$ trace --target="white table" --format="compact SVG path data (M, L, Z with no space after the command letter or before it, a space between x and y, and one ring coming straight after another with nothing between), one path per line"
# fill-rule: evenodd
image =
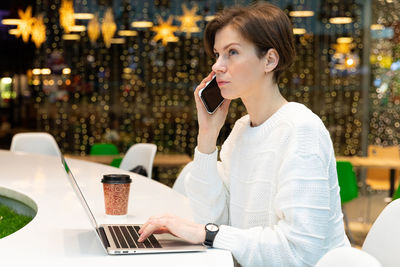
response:
M31 265L42 265L48 263L55 263L65 265L77 264L80 266L86 263L90 266L111 266L172 266L234 266L230 251L215 249L209 249L205 252L135 255L110 256L105 253L93 229L87 216L69 182L59 159L55 157L11 152L0 149L0 195L1 187L10 189L29 196L36 204L38 208L37 214L29 224L15 233L0 240L0 261L2 266L4 262L25 262ZM143 223L150 216L168 212L190 219L192 215L188 200L168 187L150 179L109 166L72 159L67 159L68 164L74 175L98 223ZM101 179L103 174L124 173L130 174L133 180L130 193L128 216L124 219L110 219L104 215L104 203Z

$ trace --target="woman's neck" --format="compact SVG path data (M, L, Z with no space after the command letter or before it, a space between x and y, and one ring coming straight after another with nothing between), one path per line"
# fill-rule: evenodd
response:
M288 102L280 93L278 85L274 82L270 82L265 84L254 90L252 90L252 94L242 98L244 104L250 117L251 126L255 127L260 125L267 120L280 108Z

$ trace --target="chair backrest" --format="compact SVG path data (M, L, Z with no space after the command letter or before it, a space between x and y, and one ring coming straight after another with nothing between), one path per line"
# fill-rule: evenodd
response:
M379 168L368 168L367 171L366 181L372 188L380 190L385 190L389 189L390 184L389 183L389 179L390 173L389 169ZM368 145L368 157L381 158L400 159L399 146L390 146L386 147L373 145Z
M192 161L188 163L187 163L181 171L175 181L173 185L172 189L186 196L186 191L184 185L185 178L187 174L191 169L193 163Z
M400 198L389 203L380 214L370 229L363 244L362 250L363 250L377 258L383 266L388 267L400 266L399 239L400 241Z
M106 143L96 143L98 144L93 144L90 150L90 155L118 155L119 153L118 149L114 144Z
M338 181L340 189L340 195L342 204L346 203L352 200L353 199L358 197L358 188L356 176L351 163L346 161L337 161L337 167Z
M50 155L55 156L61 157L61 153L56 141L53 136L45 132L28 132L26 133L19 133L14 135L11 142L10 151L17 152L24 152L36 154Z
M135 144L130 147L126 153L122 160L119 168L126 170L131 170L141 164L146 170L149 178L151 178L154 158L158 147L154 144L142 143L138 143L140 144Z
M340 247L334 249L330 251L321 258L314 267L380 267L382 266L376 258L366 252L355 248L349 247Z

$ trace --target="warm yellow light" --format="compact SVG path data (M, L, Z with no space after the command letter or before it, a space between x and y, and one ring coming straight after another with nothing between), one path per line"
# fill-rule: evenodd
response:
M338 44L343 43L347 44L352 43L353 39L354 38L348 37L338 37L336 41Z
M348 58L345 62L346 66L349 67L353 66L355 63L355 62L352 58Z
M289 12L289 16L294 17L310 17L314 16L314 12L309 10L300 10L298 11L293 11Z
M301 35L306 33L306 29L302 28L293 28L293 34L297 35Z
M45 25L43 21L43 15L41 15L39 16L34 21L34 22L32 26L32 30L31 32L32 36L32 40L35 44L38 49L41 45L41 44L45 42L46 38L46 29Z
M86 31L86 26L82 25L76 25L72 26L69 28L70 32L81 32Z
M166 42L178 42L179 40L180 39L176 36L169 36L165 38Z
M79 34L64 34L63 37L64 40L79 40L80 38Z
M17 28L19 32L22 36L22 38L25 43L29 41L29 37L31 33L32 22L33 23L34 22L34 18L32 18L32 7L30 6L28 6L25 12L19 9L18 12L20 19L20 23L17 24ZM17 35L18 37L20 36L18 35Z
M94 14L90 13L74 13L74 17L75 19L84 20L89 20L94 18Z
M41 69L37 68L36 68L32 70L32 74L35 75L40 75L41 73Z
M111 40L114 35L115 32L117 27L114 21L112 10L111 8L108 8L105 14L101 28L102 33L104 42L107 48L109 48L111 45Z
M60 23L61 25L64 29L66 33L69 33L70 31L70 27L71 27L76 24L75 23L74 13L73 2L72 0L62 0L61 8L59 9L60 17Z
M148 28L153 27L153 22L149 21L135 21L131 23L131 26L137 28Z
M67 79L65 82L66 85L70 85L71 84L71 80Z
M119 32L118 30L118 35L121 36L136 36L137 34L137 32L132 30L120 30Z
M125 43L125 39L123 38L112 38L110 41L111 44L123 44Z
M189 38L191 33L200 32L200 28L197 26L197 22L201 20L202 18L201 16L197 16L196 13L198 11L198 7L195 3L194 6L190 10L185 6L187 5L182 4L182 8L184 13L182 16L178 16L178 19L181 23L179 30L185 32Z
M352 23L352 18L350 17L332 17L334 18L330 18L329 21L332 24L347 24Z
M156 32L156 34L153 38L153 39L156 43L158 40L162 40L162 44L165 45L169 42L174 41L175 41L175 37L174 32L177 31L178 27L176 26L172 26L173 17L169 16L168 20L165 22L159 15L157 19L159 24L159 25L152 28L152 30Z
M48 68L45 68L41 69L41 74L44 75L50 75L51 74L51 70Z
M34 79L32 82L32 84L36 86L40 84L40 80L38 79Z
M94 18L90 20L88 24L88 34L89 38L93 44L96 40L97 40L100 34L100 26L97 15L93 17Z
M2 21L1 21L3 25L17 25L21 23L21 20L19 19L2 19Z
M385 28L384 25L378 24L372 24L370 27L371 30L383 30Z
M63 68L62 71L63 74L66 75L70 74L71 73L71 69L69 68Z
M1 83L4 84L11 84L12 82L12 78L10 77L4 77L1 79Z
M20 35L20 31L17 29L11 29L8 31L10 35L14 35L19 36Z
M205 20L208 22L214 19L216 17L213 15L209 15L205 17Z

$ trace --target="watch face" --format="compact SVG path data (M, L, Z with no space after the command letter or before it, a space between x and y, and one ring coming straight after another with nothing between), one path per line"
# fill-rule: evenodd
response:
M212 232L218 231L219 229L217 225L213 224L208 224L207 226L207 230L211 231Z

